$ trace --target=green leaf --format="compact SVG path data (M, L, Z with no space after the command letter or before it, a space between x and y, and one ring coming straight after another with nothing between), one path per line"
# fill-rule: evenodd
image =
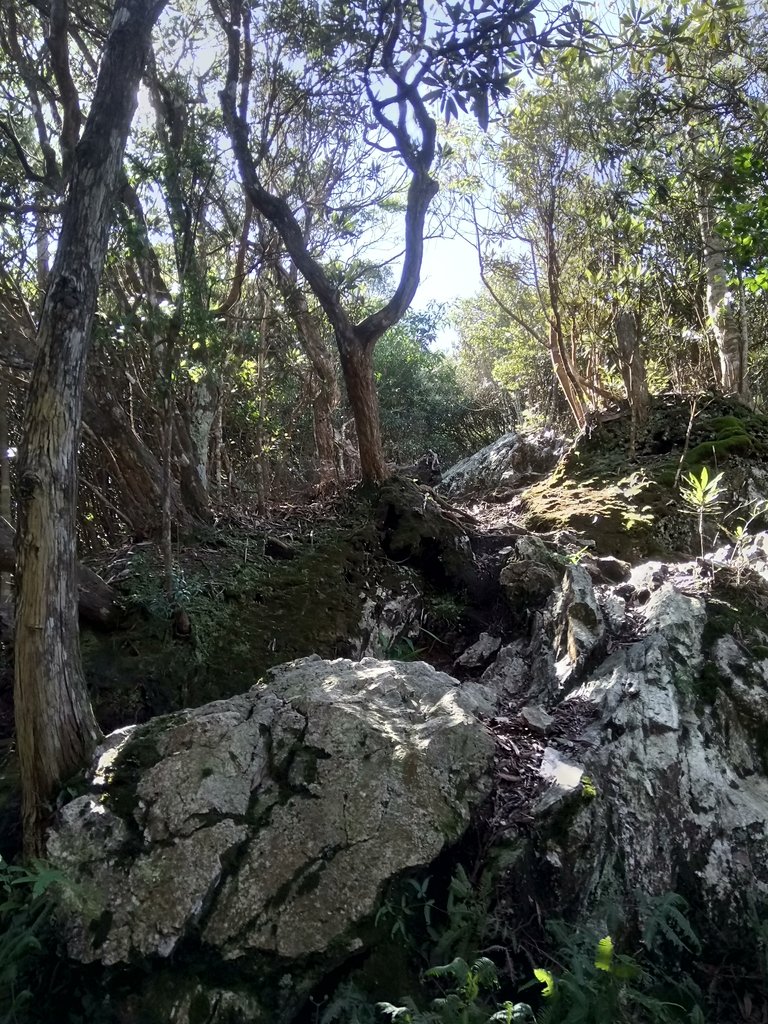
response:
M597 942L595 961L595 967L599 970L611 973L613 968L614 946L611 936L608 935Z
M555 992L555 979L553 973L543 968L536 968L534 971L534 976L543 986L542 994L544 998L552 998Z

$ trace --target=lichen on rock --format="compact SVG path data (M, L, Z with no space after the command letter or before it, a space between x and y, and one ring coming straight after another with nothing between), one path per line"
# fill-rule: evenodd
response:
M492 696L483 685L458 683L423 663L326 661L312 656L274 669L246 694L160 719L120 735L118 751L110 740L95 762L89 791L64 806L48 838L48 857L73 879L78 897L60 909L61 925L70 957L85 963L127 964L139 958L184 958L185 945L201 942L212 961L255 962L278 973L292 962L295 972L290 1004L359 947L385 883L403 871L428 863L466 830L472 812L488 793L493 741L478 716L493 712ZM303 973L296 965L312 963Z

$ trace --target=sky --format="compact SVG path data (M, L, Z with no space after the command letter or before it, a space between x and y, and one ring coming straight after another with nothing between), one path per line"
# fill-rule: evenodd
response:
M477 252L473 246L461 237L439 239L433 238L426 241L420 284L411 308L419 310L434 302L449 303L457 299L470 297L478 292L482 286L479 273ZM458 340L457 332L447 324L444 328L438 331L435 348L445 352L451 352Z
M461 237L440 239L430 239L425 242L425 249L420 286L414 302L414 308L422 308L433 301L449 302L455 299L469 297L478 292L481 286L478 263L477 252L472 245Z

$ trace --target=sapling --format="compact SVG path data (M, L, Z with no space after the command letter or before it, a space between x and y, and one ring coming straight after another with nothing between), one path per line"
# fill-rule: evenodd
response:
M723 474L719 472L710 480L708 468L704 465L699 476L692 472L688 473L684 478L680 488L681 497L688 510L697 517L701 557L705 557L704 523L706 516L717 514L722 507L722 498L725 491L720 484Z

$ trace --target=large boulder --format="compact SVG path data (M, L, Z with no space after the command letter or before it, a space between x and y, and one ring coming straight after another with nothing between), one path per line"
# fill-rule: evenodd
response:
M473 810L488 793L493 742L477 715L493 711L486 689L474 683L459 687L454 679L422 663L326 661L314 656L276 668L248 693L113 733L98 752L85 793L64 806L47 840L47 858L73 880L75 896L60 909L61 931L71 959L104 965L154 965L145 996L129 995L120 1020L221 1021L277 1024L291 1020L318 981L370 942L372 921L387 883L405 871L427 864L464 833Z
M539 431L531 434L507 433L491 444L451 467L444 473L440 490L452 499L479 497L489 500L504 500L516 489L526 486L552 470L565 450L565 441L550 431Z

